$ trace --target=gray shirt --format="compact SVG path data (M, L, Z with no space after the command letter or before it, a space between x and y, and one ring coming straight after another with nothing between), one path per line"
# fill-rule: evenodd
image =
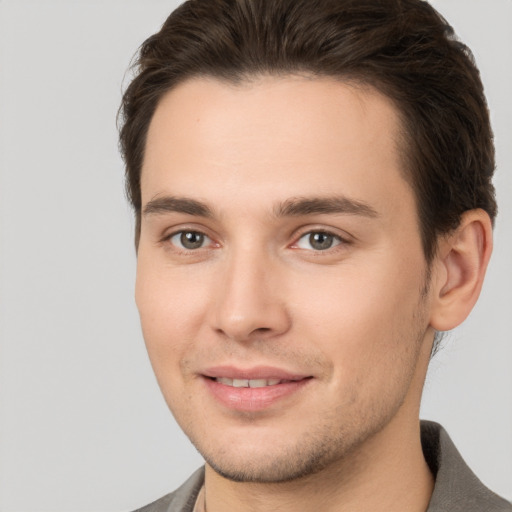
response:
M512 505L485 487L466 464L445 430L438 423L422 421L421 426L421 440L425 458L435 478L435 487L428 508L426 512L512 512ZM144 507L134 512L193 512L196 500L204 482L204 467L197 471L177 490Z

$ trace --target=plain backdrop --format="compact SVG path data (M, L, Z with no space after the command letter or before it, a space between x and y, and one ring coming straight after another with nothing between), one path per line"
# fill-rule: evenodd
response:
M0 0L0 510L4 512L63 512L130 511L176 488L202 461L180 431L161 398L145 352L133 298L135 260L132 217L124 197L122 163L118 155L115 119L128 63L140 43L157 29L178 2L158 0ZM512 80L512 0L438 0L433 2L472 48L483 75L495 129L498 167L496 179L500 209L495 235L496 249L480 302L467 322L448 337L444 348L430 366L421 416L443 422L470 466L487 485L512 500L512 357L511 328L512 280L512 103L509 91Z

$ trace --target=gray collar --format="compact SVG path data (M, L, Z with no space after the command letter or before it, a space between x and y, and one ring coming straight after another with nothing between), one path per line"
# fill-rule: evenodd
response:
M421 440L425 458L435 478L435 486L427 512L512 512L512 505L485 487L466 464L444 428L435 422L421 421Z

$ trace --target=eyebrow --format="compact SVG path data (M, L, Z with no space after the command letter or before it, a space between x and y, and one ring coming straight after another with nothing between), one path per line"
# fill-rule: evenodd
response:
M378 217L377 211L367 203L341 196L332 197L292 198L278 204L274 209L274 216L279 217L293 217L324 214L339 214L358 215L373 218ZM165 196L150 200L143 209L143 216L171 213L181 213L200 217L213 218L214 214L211 208L206 204L200 201L183 197Z
M334 197L304 198L292 198L280 204L275 210L275 215L279 217L288 216L298 216L320 214L342 214L357 215L374 218L379 216L377 212L373 207L366 203L343 196L332 196Z
M168 196L164 197L156 198L149 201L145 206L143 210L143 216L158 214L172 213L173 212L208 218L213 218L213 211L204 203L193 199Z

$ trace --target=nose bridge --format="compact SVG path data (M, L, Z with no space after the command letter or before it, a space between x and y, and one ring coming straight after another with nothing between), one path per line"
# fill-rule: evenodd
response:
M269 337L286 331L289 322L279 277L279 264L269 253L262 248L249 245L242 245L230 250L224 262L223 268L219 275L217 298L215 302L215 312L213 319L215 329L230 338L242 341L257 336Z

